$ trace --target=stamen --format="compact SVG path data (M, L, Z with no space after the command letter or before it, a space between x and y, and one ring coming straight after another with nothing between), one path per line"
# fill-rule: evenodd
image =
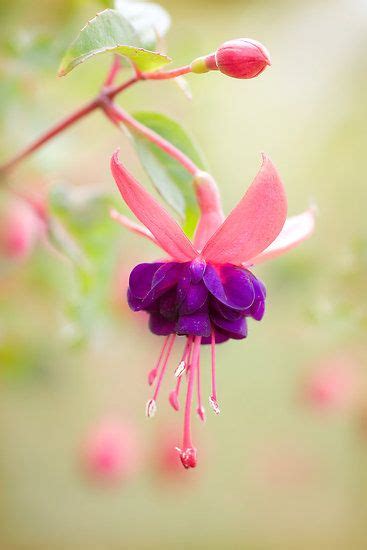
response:
M197 394L198 406L196 410L197 413L202 422L205 422L206 418L205 417L205 412L204 408L202 404L201 389L201 382L200 361L200 355L198 359L197 370Z
M178 411L180 408L180 406L178 398L181 384L182 380L182 373L177 380L175 389L172 390L169 395L169 401L174 410ZM188 336L187 340L181 360L180 365L184 361L189 368L190 360L190 355L192 350L192 346L193 340L191 336ZM185 369L187 373L187 369L185 368Z
M147 402L146 407L146 416L149 418L151 418L155 416L157 409L156 401L153 399L151 399Z
M185 345L181 360L179 364L174 373L175 377L178 378L182 375L186 368L187 363L187 359L188 353L189 353L191 348L192 338L193 337L189 336Z
M216 415L220 414L220 410L217 399L216 384L216 360L215 339L215 335L214 330L212 330L211 339L211 351L212 371L211 375L212 391L211 395L209 398L209 403Z
M181 462L185 468L195 467L197 462L196 453L196 449L193 447L191 439L191 410L192 404L196 370L198 363L200 352L201 336L196 336L194 340L192 358L188 375L188 385L186 399L184 421L183 447L180 453Z
M186 363L183 359L179 364L174 373L175 377L178 378L182 375L186 368Z
M163 352L166 347L167 342L169 341L167 350L160 372L155 390L152 399L149 400L146 407L146 413L149 418L153 417L155 414L157 409L157 405L156 403L159 392L169 359L175 339L176 335L174 334L168 336L164 345Z
M170 337L170 335L168 335L165 339L163 346L160 353L159 357L155 366L148 374L148 384L151 386L154 382L158 373L159 367L161 363L167 344Z

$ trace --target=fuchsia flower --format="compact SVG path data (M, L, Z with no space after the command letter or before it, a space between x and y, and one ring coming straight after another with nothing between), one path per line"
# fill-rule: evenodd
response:
M133 231L148 238L163 249L170 258L154 263L145 263L135 266L129 278L128 303L134 311L145 310L150 314L150 331L166 337L156 365L148 375L149 385L157 381L153 396L147 405L147 416L155 415L157 397L173 346L177 336L186 337L181 360L175 372L177 383L169 398L174 409L179 410L179 391L182 384L182 375L185 371L188 378L182 448L178 449L184 468L196 467L197 452L191 441L191 411L195 385L197 389L197 413L203 421L204 415L200 387L200 346L207 344L211 345L212 370L212 391L209 401L215 413L220 413L217 399L215 373L216 364L215 345L230 339L242 339L247 337L247 321L250 317L260 322L264 314L266 294L265 285L248 270L250 266L280 255L310 236L314 227L314 216L311 210L286 221L287 205L285 192L279 176L272 162L264 155L261 169L245 195L228 216L224 217L217 188L212 177L199 171L194 179L194 186L201 213L193 241L189 240L178 224L120 163L116 152L111 161L112 173L123 198L131 210L145 227L139 225L122 216L119 221Z

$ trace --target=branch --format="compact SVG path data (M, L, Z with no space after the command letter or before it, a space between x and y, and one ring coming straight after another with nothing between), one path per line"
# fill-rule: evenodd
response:
M129 114L111 101L107 100L103 105L103 109L110 120L115 124L117 122L121 122L137 132L156 145L177 161L191 174L195 176L201 171L190 158L168 141L152 130L139 122Z

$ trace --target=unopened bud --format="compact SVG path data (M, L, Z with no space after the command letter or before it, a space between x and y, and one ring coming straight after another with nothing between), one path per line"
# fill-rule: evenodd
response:
M231 77L241 79L248 79L258 76L267 66L271 64L269 54L267 50L262 44L255 40L243 38L228 41L221 45L214 54L195 59L191 64L191 70L195 73L204 73L213 70L218 70L224 74Z

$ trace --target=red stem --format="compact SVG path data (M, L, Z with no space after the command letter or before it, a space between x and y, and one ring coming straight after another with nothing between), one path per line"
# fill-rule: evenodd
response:
M107 115L114 124L118 121L122 122L142 135L151 142L153 143L179 162L188 172L194 176L198 173L199 169L193 161L181 151L154 131L140 123L125 111L113 103L109 101L102 105Z
M99 100L95 99L88 103L68 116L52 127L45 133L24 149L10 160L1 166L0 167L0 172L7 172L17 165L21 161L40 148L44 144L70 126L96 109L99 105Z
M46 143L72 125L103 105L106 100L113 100L115 96L119 94L137 82L143 80L160 80L174 78L180 75L190 72L190 65L164 72L159 71L150 73L137 73L127 81L117 86L112 87L110 86L113 82L119 70L119 63L115 60L108 74L103 88L100 94L95 98L69 115L53 126L42 135L8 161L0 166L0 175L9 172L20 162L39 149Z
M148 80L161 80L170 79L187 74L191 72L191 65L187 65L182 67L170 70L171 71L158 71L150 73L141 73L141 79Z

